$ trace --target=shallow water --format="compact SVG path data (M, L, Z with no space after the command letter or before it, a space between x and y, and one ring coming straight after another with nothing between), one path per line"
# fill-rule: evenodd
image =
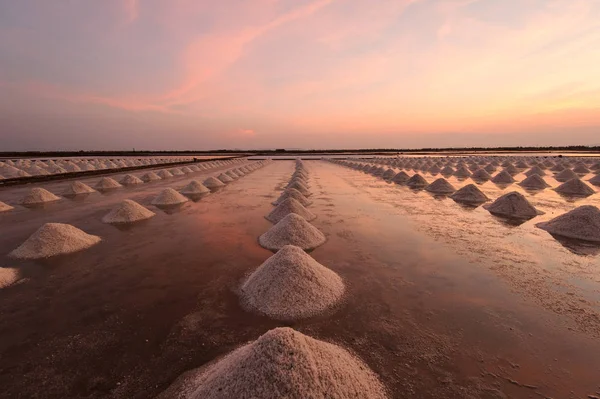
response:
M289 325L305 334L344 345L358 354L380 376L394 398L475 398L530 397L579 398L597 394L600 366L599 257L576 255L534 224L584 203L598 204L598 194L573 205L549 189L528 199L547 213L517 227L508 225L481 208L469 211L448 199L436 199L424 192L416 192L340 166L320 161L309 161L313 223L326 234L329 240L310 255L342 276L348 287L346 302L328 314L292 323L278 322L243 310L235 293L242 278L272 254L257 244L257 237L272 225L264 218L294 169L291 161L277 161L234 182L218 192L168 212L150 206L151 198L165 187L181 188L192 178L205 179L209 172L115 191L109 195L93 194L81 202L62 201L43 209L18 209L0 216L0 266L18 267L27 281L0 291L0 384L6 397L149 398L162 391L182 372L202 365L276 326ZM47 221L66 222L102 237L104 242L84 252L39 262L17 262L4 256ZM158 213L156 217L123 230L100 222L112 205L125 198L134 199ZM488 182L480 187L492 199L519 186L501 189ZM0 191L0 200L21 198L23 187ZM56 193L65 182L41 185ZM448 180L458 188L471 181Z

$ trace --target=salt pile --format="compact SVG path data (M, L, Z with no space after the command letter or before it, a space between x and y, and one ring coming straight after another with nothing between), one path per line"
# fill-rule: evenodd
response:
M21 204L26 205L32 205L41 204L45 203L52 202L59 200L61 198L42 188L34 188L21 200Z
M511 174L504 170L503 170L491 179L492 182L499 184L509 184L515 182L515 181Z
M282 248L286 245L294 245L306 250L313 249L323 244L327 239L322 232L312 225L301 216L291 213L282 219L269 230L259 237L259 241L260 245L269 250L278 250Z
M293 213L298 215L302 217L308 221L314 220L316 216L302 205L301 203L293 198L287 198L278 204L276 208L271 211L265 218L273 223L277 223L282 219L289 214Z
M382 178L386 180L391 180L396 174L394 170L392 169L388 169L383 173Z
M113 209L101 219L105 223L113 224L122 223L130 223L147 219L155 216L155 213L134 201L127 199Z
M272 202L272 204L276 206L284 200L288 198L293 198L304 206L309 206L313 203L310 201L303 195L297 190L292 188L288 188L284 190L280 196L276 201Z
M549 233L565 237L595 242L600 242L600 211L597 207L590 205L585 205L576 208L569 212L553 219L547 222L536 223L536 227L540 228L549 232Z
M471 174L469 170L465 167L463 166L459 168L454 172L454 176L460 178L466 178L471 176Z
M101 190L109 190L119 188L123 186L113 179L108 177L104 177L95 185L96 189Z
M287 187L288 188L292 188L297 190L302 194L307 197L311 195L310 190L309 192L308 188L298 181L293 181L295 182L291 182Z
M242 346L215 362L186 374L176 383L160 395L159 399L181 398L186 399L263 398L261 399L352 398L386 399L387 395L384 387L373 372L360 360L342 347L306 336L288 327L278 327L267 332L256 340Z
M172 175L168 170L161 170L158 172L158 176L162 179L167 179L171 177L173 177L173 173Z
M600 186L600 173L589 180L590 183L596 186Z
M170 169L170 173L174 176L182 176L186 174L180 169L178 168L172 168L174 169Z
M195 180L193 180L181 190L181 193L185 195L194 195L205 194L210 193L210 190L201 183Z
M439 178L424 188L427 191L436 194L451 194L457 190L444 178Z
M483 181L487 181L492 179L492 177L486 170L482 169L478 169L473 172L473 173L471 177L474 181L482 182Z
M542 213L530 204L528 200L521 194L517 192L510 192L496 199L492 204L486 205L483 207L492 214L509 218L528 220Z
M539 190L543 189L549 186L543 178L536 174L534 174L529 176L521 182L517 184L523 187L528 189Z
M460 189L450 196L450 198L457 202L469 204L480 204L486 202L490 200L478 187L473 184L470 184Z
M255 271L251 274L241 287L241 294L242 300L247 306L275 319L284 320L291 320L314 316L331 307L342 298L345 288L342 279L334 272L317 262L313 258L300 248L292 245L287 245L268 259Z
M18 280L19 276L17 269L0 267L0 289L7 287L11 285Z
M579 177L576 173L569 169L566 169L556 175L555 179L560 182L565 182L574 178L578 178Z
M233 180L232 178L227 175L223 173L217 177L221 182L226 184L232 182Z
M3 212L8 211L13 209L15 208L1 201L0 202L0 212Z
M142 184L143 182L144 181L134 175L128 174L121 179L120 183L124 185L133 185Z
M408 174L403 171L401 171L395 175L392 179L393 182L397 184L405 184L409 179L410 178Z
M161 180L161 177L155 173L153 172L149 172L143 175L142 174L141 180L146 183L154 181Z
M545 175L545 172L540 167L536 165L537 166L532 167L529 171L525 172L525 175L529 177L534 175L543 176Z
M90 235L71 225L58 223L46 223L41 227L20 246L9 254L9 256L20 259L34 259L45 258L57 255L67 254L79 251L90 247L100 242L101 238L97 236Z
M414 175L413 176L405 182L408 187L417 189L418 188L422 188L428 185L428 182L418 173Z
M165 188L152 202L153 205L163 206L176 205L184 203L188 201L186 197L171 188Z
M214 177L208 177L203 183L204 186L212 190L225 186L225 184L218 179Z
M554 189L557 192L564 195L585 197L590 196L596 192L589 186L578 178L573 178Z

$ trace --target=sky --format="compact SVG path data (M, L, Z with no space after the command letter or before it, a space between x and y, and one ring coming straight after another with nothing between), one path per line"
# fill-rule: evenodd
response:
M45 150L185 150L293 148L312 149L347 148L402 148L488 146L600 145L600 0L63 0L0 0L0 151Z

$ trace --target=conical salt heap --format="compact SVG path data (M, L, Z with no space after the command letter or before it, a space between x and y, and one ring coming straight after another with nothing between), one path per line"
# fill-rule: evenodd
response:
M386 180L391 180L396 174L394 170L392 169L388 169L383 173L382 178Z
M186 174L179 168L174 168L169 170L169 172L174 176L182 176Z
M233 179L227 175L223 173L222 173L217 177L222 183L227 184L233 181Z
M19 280L19 273L17 269L12 268L0 267L0 289L5 288L13 284L17 281Z
M557 192L564 195L573 196L588 197L596 192L589 186L578 178L573 178L554 189Z
M232 180L236 180L240 178L240 176L232 170L229 170L224 173L232 179Z
M295 182L291 182L287 187L288 188L293 188L297 190L306 197L309 197L311 194L308 188L298 181L293 181Z
M167 188L160 192L160 193L152 202L153 205L163 206L176 205L184 203L188 201L188 198L187 198L173 189L171 188Z
M414 175L411 178L406 181L406 185L411 188L417 189L418 188L422 188L428 185L428 182L418 173Z
M3 212L8 211L13 209L15 208L1 201L0 202L0 212Z
M90 235L71 225L58 223L46 223L41 227L20 246L9 254L10 257L21 259L34 259L45 258L57 255L67 254L79 251L90 247L100 242L101 238L97 236Z
M308 221L314 220L316 216L302 205L301 203L293 198L287 198L278 204L265 218L273 223L277 223L286 216L292 213L296 214L302 217Z
M439 178L424 188L427 191L436 194L451 194L457 190L444 178Z
M57 201L61 198L42 188L36 188L32 188L30 192L21 200L21 204L26 205L34 205Z
M535 190L540 190L545 188L550 187L543 178L536 174L534 174L529 176L521 182L517 184L523 187L528 189Z
M450 196L450 198L457 202L469 204L481 204L490 200L477 186L473 184L468 185L463 187Z
M467 167L461 166L454 172L454 176L460 178L466 178L471 176L471 172L466 168Z
M96 184L95 188L98 190L109 190L119 188L123 186L113 179L108 177L104 177Z
M260 245L267 249L275 251L280 249L286 245L294 245L306 250L313 249L323 244L327 239L322 232L312 225L302 217L293 213L286 216L265 233L259 237L259 241Z
M487 181L492 179L492 176L484 169L476 169L471 176L471 179L475 181L480 182Z
M146 183L155 181L162 180L162 178L157 174L153 172L149 172L143 175L142 174L141 180Z
M129 174L126 174L120 181L120 183L124 185L133 185L142 184L145 182L139 178L133 175Z
M488 210L492 214L509 218L527 220L544 213L539 211L534 207L529 202L523 195L517 192L510 192L496 199L492 204L484 205L484 209Z
M185 374L156 399L226 399L233 398L288 399L324 398L348 399L353 398L386 399L387 395L384 387L373 372L359 359L341 347L330 343L318 340L302 334L288 327L278 327L267 332L256 340L242 346L213 363Z
M204 186L212 190L223 187L226 185L218 179L214 177L208 177L203 183Z
M515 180L512 176L511 174L504 170L503 170L491 179L492 182L498 184L509 184L515 182Z
M333 271L320 264L300 248L292 245L286 245L262 264L248 278L241 287L241 294L242 300L247 306L275 319L284 320L299 319L314 316L324 311L332 306L342 298L345 288L342 279Z
M313 203L308 199L297 190L293 188L286 188L282 193L278 199L271 203L276 206L280 204L284 200L288 198L293 198L303 205L304 207L309 206Z
M194 195L205 194L210 193L210 190L201 183L195 180L193 180L181 190L181 193L185 195Z
M64 196L74 196L96 192L96 190L95 190L86 184L79 181L74 181L63 193Z
M600 211L597 207L590 205L585 205L576 208L568 213L559 216L547 222L542 222L535 225L537 227L547 231L552 234L561 236L571 238L594 242L600 242Z
M397 184L404 184L410 179L409 175L405 172L403 171L401 171L395 175L392 179L393 182Z
M589 173L590 173L590 171L583 163L579 163L573 168L573 172L583 176Z
M111 210L108 214L103 217L102 221L105 223L114 224L127 223L131 223L151 218L151 217L155 216L155 213L134 201L126 199L121 203Z
M525 175L528 177L535 175L537 175L541 177L545 175L546 174L543 169L536 165L537 166L532 167L529 171L525 172Z
M161 179L167 179L173 177L173 174L168 171L163 169L164 170L160 170L157 174Z
M590 183L596 186L600 186L600 173L589 180Z
M569 169L566 169L561 172L556 175L555 174L555 179L560 182L565 182L574 178L579 178L579 177L576 173Z

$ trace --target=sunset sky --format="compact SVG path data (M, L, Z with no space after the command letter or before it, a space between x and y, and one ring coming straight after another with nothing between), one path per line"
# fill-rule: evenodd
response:
M0 150L156 149L279 148L399 148L465 146L600 144L600 0L129 0L0 0Z

